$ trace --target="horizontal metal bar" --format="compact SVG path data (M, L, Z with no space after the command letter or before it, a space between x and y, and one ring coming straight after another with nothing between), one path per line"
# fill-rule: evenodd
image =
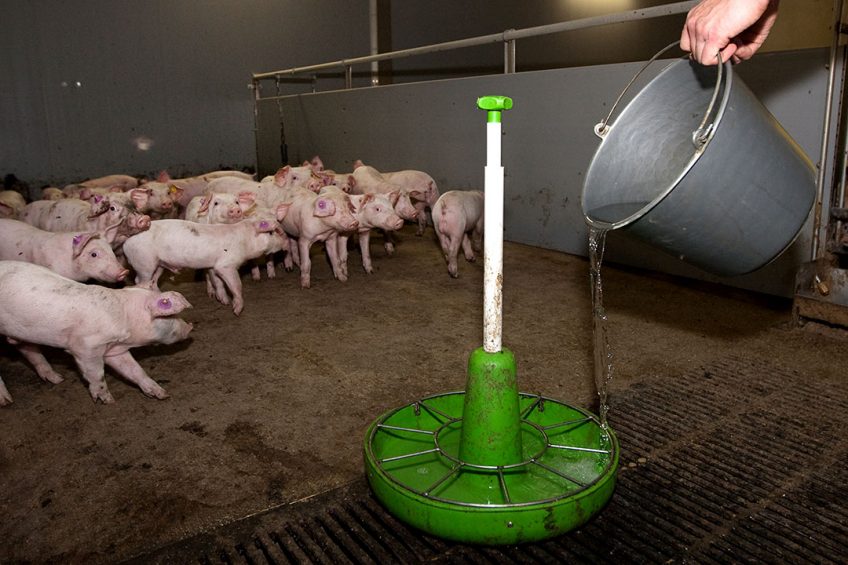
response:
M434 431L409 428L388 425L382 424L377 425L378 428L387 429L417 433L432 435L435 433Z
M586 417L580 419L560 422L542 427L543 430L547 430L551 429L565 426L573 424L582 424L590 421L593 419L590 417Z
M397 456L381 459L380 458L380 463L384 463L414 457L439 451L438 448L431 449Z
M609 454L612 452L609 450L571 446L553 444L549 444L549 447L559 449L568 450L597 453Z
M341 60L314 65L253 74L253 79L257 80L317 71L343 68L373 62L396 59L444 51L496 43L508 42L514 40L613 24L678 14L687 12L698 3L698 0L691 0L652 7L598 16L577 19L558 23L515 30L508 30L498 33L395 51L373 55Z

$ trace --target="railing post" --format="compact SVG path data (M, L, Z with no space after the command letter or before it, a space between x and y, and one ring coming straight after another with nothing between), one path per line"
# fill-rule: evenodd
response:
M515 39L504 41L504 74L511 74L516 72L516 48ZM515 31L513 28L506 31Z
M345 89L352 89L352 66L348 65L345 65Z
M317 92L317 85L318 79L317 74L313 74L312 77L311 87L311 91L313 94Z

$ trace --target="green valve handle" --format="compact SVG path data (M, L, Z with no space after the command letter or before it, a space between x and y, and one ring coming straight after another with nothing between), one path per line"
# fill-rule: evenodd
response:
M487 122L501 122L501 115L502 111L511 109L513 105L513 102L511 98L504 96L497 96L491 95L478 98L477 103L479 109L487 110Z

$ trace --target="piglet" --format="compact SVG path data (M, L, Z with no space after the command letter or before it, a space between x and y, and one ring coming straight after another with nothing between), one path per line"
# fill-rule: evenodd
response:
M50 232L42 230L20 221L8 219L0 219L0 260L25 261L43 266L67 278L82 282L91 278L110 283L123 281L129 273L118 261L108 241L113 238L119 227L117 223L102 232Z
M109 240L114 250L118 250L127 237L145 230L150 226L150 217L137 211L132 197L143 198L143 192L134 194L114 193L107 196L95 195L87 201L74 198L68 198L54 201L40 200L27 204L20 219L31 225L44 230L56 232L79 231L101 231L116 223L120 224L114 239Z
M207 224L233 223L244 219L246 213L255 206L256 194L251 192L243 192L239 194L219 193L211 193L193 198L186 207L185 220Z
M55 200L60 200L66 198L66 195L57 187L53 187L50 186L42 188L41 199L50 201Z
M4 190L0 192L0 218L10 218L15 219L19 218L27 204L25 199L20 192L13 190Z
M147 375L130 353L130 348L154 344L169 344L186 339L193 325L173 316L192 305L178 292L160 292L141 287L114 289L72 281L41 266L17 261L0 261L0 335L4 335L33 366L42 379L55 384L64 380L50 365L39 349L39 344L64 349L73 355L94 400L108 404L114 402L104 379L104 363L135 384L148 396L160 399L168 397L166 391ZM7 389L0 383L0 406L12 401Z
M457 256L461 245L467 261L475 261L474 247L479 247L483 233L484 213L484 195L482 191L470 190L456 190L446 192L439 197L432 210L434 228L437 235L447 263L449 273L453 278L458 278Z
M354 209L353 216L360 223L357 232L364 270L368 273L373 273L373 269L370 256L370 231L374 228L390 231L399 230L403 225L403 219L395 213L394 205L399 197L399 191L394 191L388 194L377 194L351 195L350 199ZM343 273L347 276L347 244L349 237L349 233L343 233L338 238L339 259ZM325 194L333 190L339 190L334 187L325 187L320 194Z
M297 239L297 245L291 245L292 254L285 257L285 264L287 271L292 269L292 255L296 259L300 268L301 288L311 287L311 268L310 249L312 244L324 240L335 278L343 282L347 280L347 274L342 268L339 260L337 238L340 233L356 231L360 224L352 214L353 208L349 195L337 190L317 194L307 189L299 188L289 191L291 209L281 223L286 233Z
M244 305L238 268L246 261L282 249L285 244L285 235L281 230L278 222L286 216L289 206L283 203L276 210L276 217L262 217L230 224L200 224L184 220L170 219L154 221L148 230L131 237L124 243L123 252L136 273L136 284L152 284L155 288L165 268L176 273L180 268L211 269L210 275L217 299L224 304L231 303L227 290L232 296L233 311L237 316L242 312Z

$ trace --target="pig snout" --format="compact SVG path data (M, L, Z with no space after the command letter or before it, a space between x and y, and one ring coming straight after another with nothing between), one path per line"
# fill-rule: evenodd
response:
M402 228L404 223L403 218L402 220L399 216L396 221L392 222L391 229L396 230L398 230Z
M227 217L231 220L235 220L239 219L243 217L243 213L242 209L238 206L233 206L228 208L227 213Z
M143 231L149 229L151 223L151 219L149 215L135 214L135 213L130 215L128 222L130 227L136 230Z
M115 274L114 279L116 279L112 282L123 282L129 274L129 270L127 269L122 269Z

